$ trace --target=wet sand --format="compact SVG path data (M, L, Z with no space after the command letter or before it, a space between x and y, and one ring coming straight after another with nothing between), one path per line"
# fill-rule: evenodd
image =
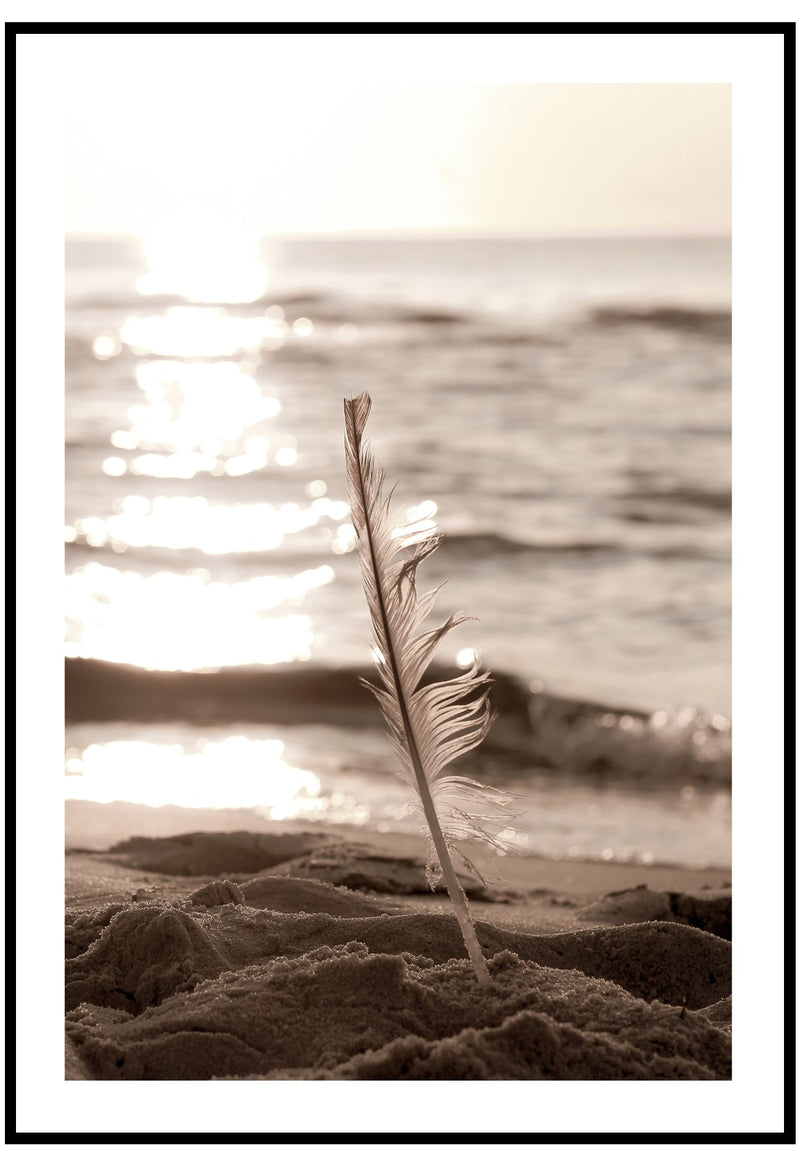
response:
M477 985L446 895L426 890L422 839L343 828L275 826L267 832L193 832L170 838L138 838L102 852L68 849L66 861L66 1078L72 1080L339 1079L344 1080L729 1079L731 1070L731 898L728 872L509 856L487 871L501 874L487 889L465 875L470 906L493 979L489 988Z

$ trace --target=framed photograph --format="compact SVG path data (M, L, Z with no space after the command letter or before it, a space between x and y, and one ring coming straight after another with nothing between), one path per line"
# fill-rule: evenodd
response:
M20 906L18 939L43 970L17 978L17 1114L8 1142L727 1142L793 1142L793 1119L783 1107L784 1025L762 1022L766 995L777 1008L782 924L781 577L784 89L794 64L794 25L453 24L444 32L387 33L380 25L195 25L6 25L18 82L19 465L20 745L17 822L53 874L36 885L58 920L65 848L65 1029L59 1025L60 932ZM43 131L63 154L63 180L45 181ZM669 1131L660 1083L683 1083ZM401 1084L437 1081L403 1105ZM743 899L732 943L732 876ZM29 847L18 850L19 876L33 878ZM501 1083L485 1101L465 1083ZM308 1089L287 1083L340 1081L349 1087ZM143 1107L128 1084L151 1082Z

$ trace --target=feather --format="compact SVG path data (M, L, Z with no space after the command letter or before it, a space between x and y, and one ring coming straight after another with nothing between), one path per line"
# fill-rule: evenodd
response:
M491 676L474 662L469 671L445 681L422 685L423 676L440 641L448 631L469 618L462 613L454 613L435 629L421 630L441 586L417 596L416 579L418 568L440 545L441 535L417 524L393 529L389 519L391 494L384 496L384 475L362 438L372 404L368 393L344 401L346 473L352 521L357 534L360 565L375 638L373 651L381 682L380 686L364 681L378 699L400 767L400 775L412 787L430 838L433 859L429 861L429 882L443 876L479 983L489 983L489 974L468 909L467 899L453 867L454 852L470 869L474 868L458 849L459 841L477 837L504 852L504 846L481 825L504 818L492 814L510 799L465 776L447 771L447 765L483 741L493 720L486 692ZM461 807L460 801L476 802L487 810L476 815Z

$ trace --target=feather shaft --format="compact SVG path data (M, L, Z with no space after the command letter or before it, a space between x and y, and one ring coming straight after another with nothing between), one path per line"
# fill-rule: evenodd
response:
M346 468L351 515L357 535L362 577L376 640L375 656L382 687L367 683L379 701L403 775L415 790L434 849L476 976L482 985L491 981L470 914L466 896L455 871L448 839L476 836L492 840L470 815L452 804L447 805L448 818L442 824L436 801L477 795L496 805L504 799L469 778L442 773L446 765L484 739L492 720L485 693L489 673L479 673L477 666L454 679L419 688L419 684L441 638L468 616L456 613L434 630L417 632L431 609L439 587L418 598L416 592L416 569L439 546L440 536L392 529L389 520L389 498L383 496L384 475L361 438L372 405L368 393L344 402ZM470 698L480 687L485 690L479 697Z

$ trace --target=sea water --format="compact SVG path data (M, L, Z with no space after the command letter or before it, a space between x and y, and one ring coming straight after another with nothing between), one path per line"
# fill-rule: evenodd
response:
M67 246L66 367L67 659L132 665L153 674L242 668L348 668L368 674L370 632L346 501L342 444L342 399L366 390L374 399L368 434L390 482L398 480L398 518L438 524L446 540L426 566L431 586L448 577L437 608L476 616L443 642L441 662L464 667L474 657L537 696L582 706L579 755L566 716L562 752L551 746L547 766L514 764L492 776L530 792L532 812L517 833L536 851L726 863L730 684L730 276L728 239L276 239L263 244L257 263L263 282L237 295L231 272L207 270L203 288L159 276L135 240L70 239ZM266 814L403 826L405 806L380 763L380 737L365 770L353 737L323 712L331 736L321 752L300 729L252 724L222 737L175 721L168 744L131 704L124 728L100 729L85 712L68 730L68 795L107 801L137 796L128 775L140 771L141 802L261 806ZM312 777L292 794L265 794L268 741L280 741L282 764ZM120 743L173 750L138 754L137 764L120 762ZM142 776L154 762L162 772L161 793ZM591 811L575 816L576 780ZM233 755L246 779L226 784Z

